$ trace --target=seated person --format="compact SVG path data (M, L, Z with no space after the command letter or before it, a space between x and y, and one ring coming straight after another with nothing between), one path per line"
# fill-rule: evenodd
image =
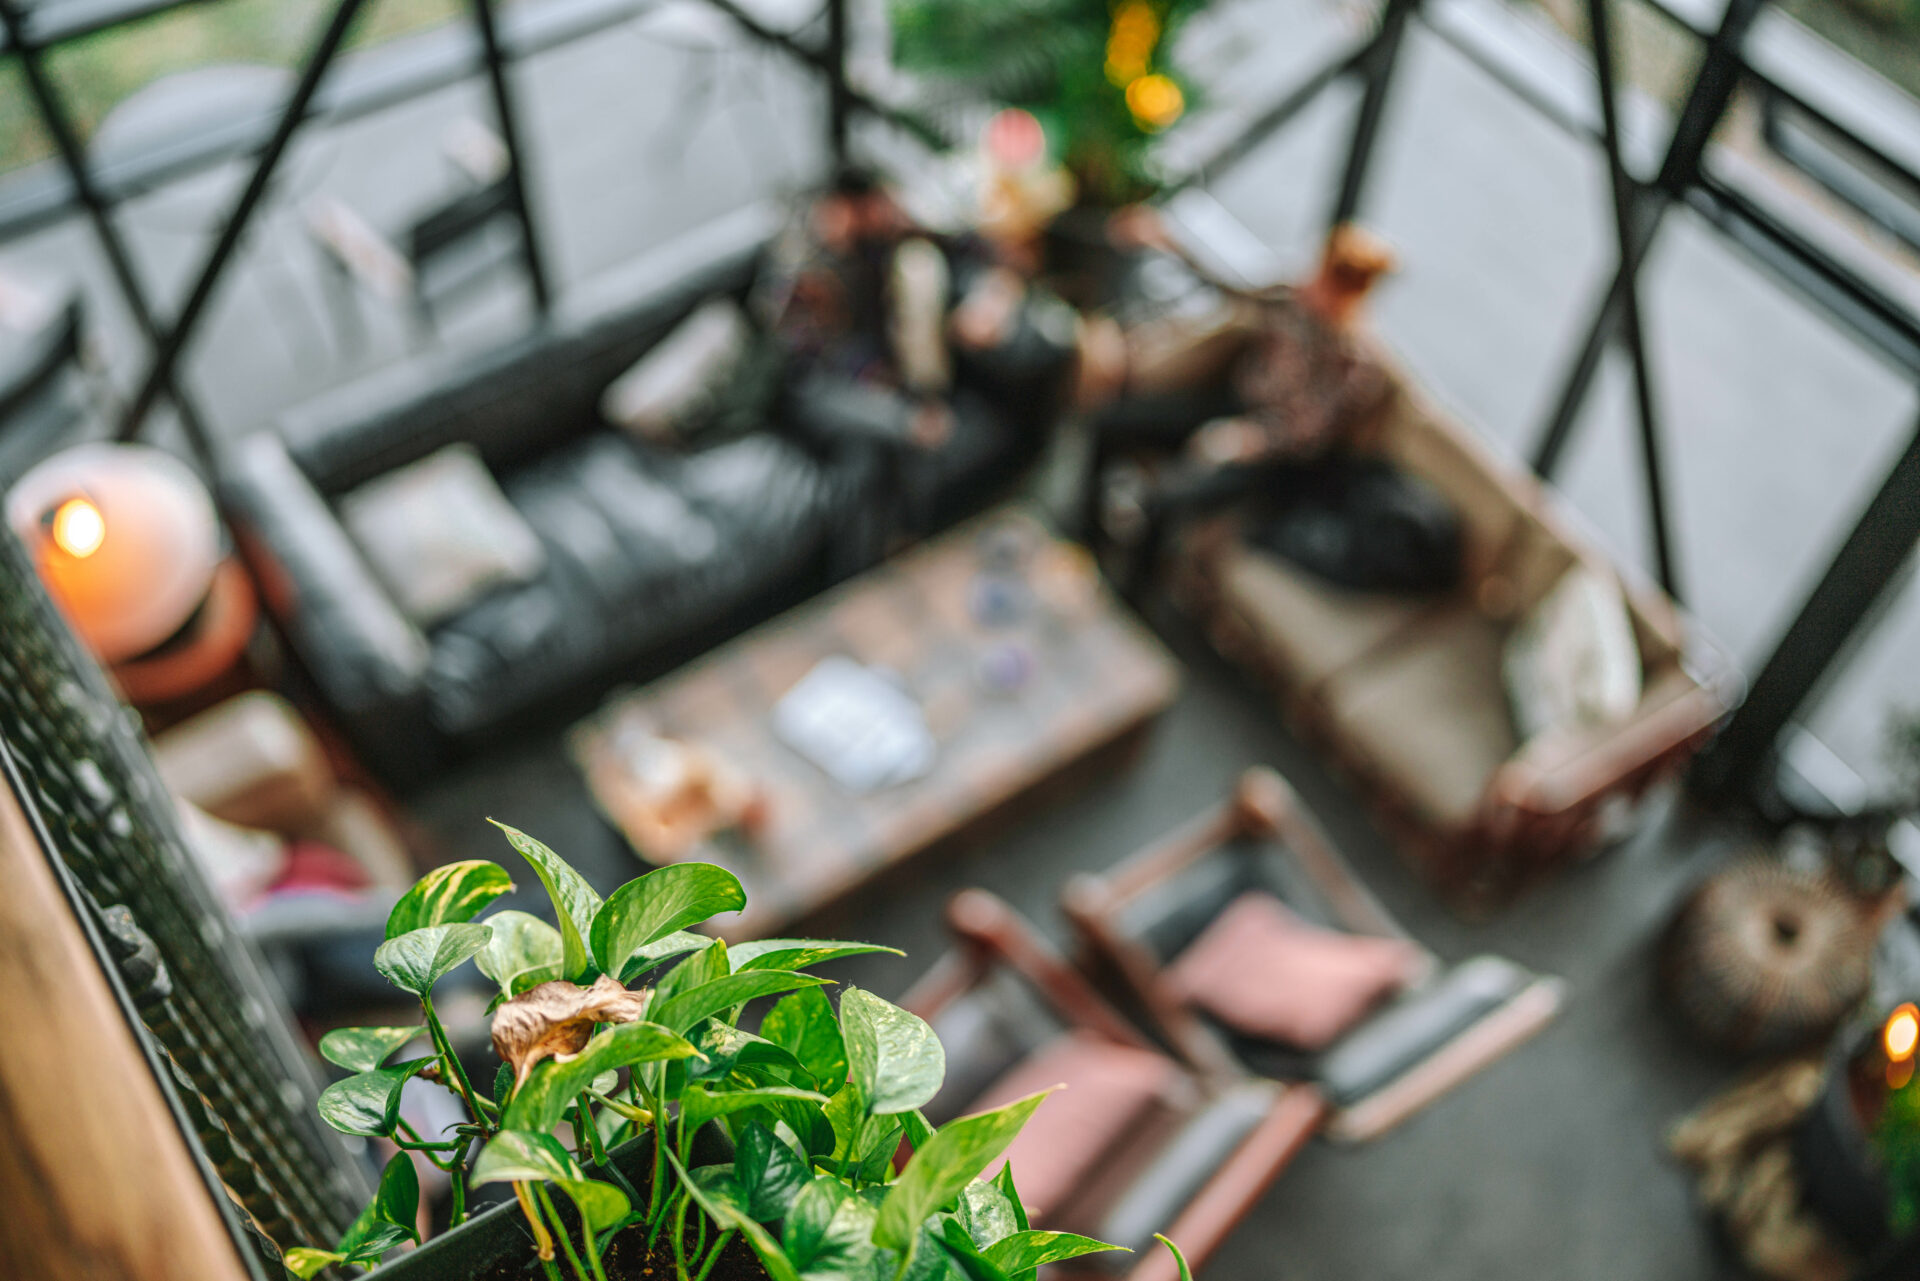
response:
M1305 286L1250 295L1194 280L1195 290L1160 314L1133 318L1127 329L1126 395L1097 421L1096 459L1145 447L1183 451L1152 486L1120 484L1102 495L1101 525L1121 542L1134 544L1136 568L1149 569L1171 522L1235 505L1247 507L1249 539L1338 585L1363 590L1403 592L1446 589L1460 572L1460 533L1457 518L1433 489L1390 464L1379 451L1379 434L1394 395L1388 372L1355 340L1353 331L1366 295L1393 260L1383 244L1358 228L1342 226L1330 236L1318 274ZM1165 255L1165 239L1145 212L1127 214L1117 232Z
M951 517L953 477L997 473L996 460L1029 457L1065 395L1076 361L1081 326L1071 309L1025 279L995 241L980 235L939 236L916 227L889 193L864 174L847 172L800 214L778 239L748 302L754 321L772 338L784 420L805 438L826 449L864 454L893 481L880 487L894 506L880 517L885 527L924 530Z

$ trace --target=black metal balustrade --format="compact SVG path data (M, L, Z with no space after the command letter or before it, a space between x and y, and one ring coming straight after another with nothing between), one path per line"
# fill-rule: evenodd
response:
M136 725L48 599L25 550L9 530L0 530L0 782L13 792L88 933L154 1068L154 1074L184 1131L194 1135L209 1184L232 1195L218 1197L237 1240L270 1241L273 1248L247 1253L277 1275L277 1252L293 1245L336 1240L371 1190L338 1136L322 1126L313 1107L319 1085L287 1022L284 1006L186 850L171 797L152 765Z

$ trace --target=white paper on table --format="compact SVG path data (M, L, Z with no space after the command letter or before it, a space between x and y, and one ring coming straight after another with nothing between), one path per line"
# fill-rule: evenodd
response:
M918 778L929 772L934 762L935 744L918 703L898 685L879 672L841 655L821 660L777 702L771 715L775 735L851 792L863 794Z

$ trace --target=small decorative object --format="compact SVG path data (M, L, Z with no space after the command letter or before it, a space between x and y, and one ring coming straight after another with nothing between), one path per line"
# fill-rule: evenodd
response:
M1701 1201L1717 1215L1728 1242L1749 1270L1774 1281L1846 1281L1855 1274L1856 1262L1804 1203L1795 1132L1817 1104L1823 1081L1818 1059L1794 1058L1765 1070L1710 1100L1671 1128L1668 1149L1695 1172Z
M1827 1035L1867 992L1875 932L1870 910L1823 873L1801 872L1771 857L1755 853L1709 878L1682 907L1662 946L1662 975L1672 1002L1688 1026L1709 1043L1738 1052L1777 1052L1801 1048Z
M1004 627L1019 621L1025 613L1028 600L1028 591L1025 583L1019 578L1005 573L983 572L974 579L969 597L969 612L976 622L989 627Z
M777 737L826 772L847 791L864 794L920 778L934 766L935 745L919 705L899 685L876 670L841 655L821 660L772 708L772 723Z
M977 672L980 685L990 693L1007 694L1017 691L1029 681L1035 669L1034 655L1026 646L1018 642L1009 641L992 644L980 656Z
M659 863L679 861L715 833L738 827L753 828L763 814L764 801L758 787L722 754L706 746L660 735L649 725L631 719L618 724L609 736L608 749L596 781L607 804L618 811L620 825L644 856Z
M7 521L32 554L43 582L84 642L106 664L116 664L153 650L181 630L208 599L222 558L219 522L205 486L184 462L154 447L130 444L88 444L57 454L25 473L7 495Z
M496 587L533 578L545 565L545 551L537 535L507 499L472 445L460 444L447 447L367 483L340 500L341 518L365 557L405 613L423 628L445 620Z
M502 829L548 892L559 928L515 909L473 919L514 887L504 867L479 859L433 871L395 904L373 964L386 979L418 1000L431 1052L389 1064L423 1029L419 1026L337 1028L320 1039L320 1053L349 1074L323 1091L318 1112L335 1130L396 1145L373 1202L337 1242L287 1250L284 1265L302 1279L335 1265L371 1267L406 1241L420 1241L418 1159L449 1174L452 1231L380 1272L399 1278L480 1274L458 1242L492 1230L487 1266L531 1270L534 1255L549 1281L597 1281L706 1276L749 1277L949 1275L1007 1277L1115 1247L1083 1236L1032 1230L1008 1163L989 1175L1053 1084L935 1129L921 1113L945 1081L946 1054L926 1021L861 989L843 987L836 1008L811 966L890 949L869 944L777 939L731 946L688 928L744 908L746 890L727 870L692 862L657 869L600 898L556 852L517 830ZM490 1037L503 1063L477 1088L434 1006L434 985L470 960L500 987ZM401 1093L417 1077L450 1092L465 1111L460 1123L423 1135L400 1116ZM468 1224L467 1190L493 1182L511 1186L523 1226L494 1211ZM778 997L750 1033L738 1023L750 1000Z

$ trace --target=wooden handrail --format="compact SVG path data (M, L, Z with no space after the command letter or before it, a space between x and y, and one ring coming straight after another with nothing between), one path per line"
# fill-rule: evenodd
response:
M0 1055L0 1263L5 1275L81 1281L246 1281L248 1273L146 1060L11 788L0 784L0 967L0 1026L8 1029Z

